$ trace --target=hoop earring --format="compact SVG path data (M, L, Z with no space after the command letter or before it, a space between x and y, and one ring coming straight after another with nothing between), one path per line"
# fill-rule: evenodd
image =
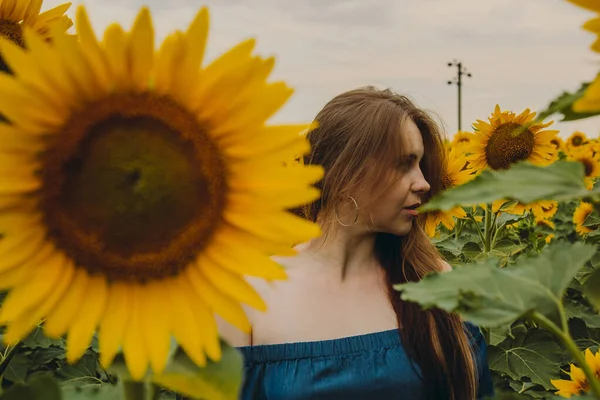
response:
M340 219L337 214L337 210L334 210L334 215L336 220L340 225L345 227L349 227L353 225L357 222L358 218L359 212L358 213L359 207L357 202L352 196L348 196L350 200L354 203L355 209L355 213L353 221L349 224L344 224Z

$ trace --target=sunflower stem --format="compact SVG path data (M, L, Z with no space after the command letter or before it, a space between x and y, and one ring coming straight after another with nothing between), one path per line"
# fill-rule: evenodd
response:
M153 384L148 382L140 381L123 381L124 395L124 400L157 400L160 396L160 388Z
M600 379L597 379L594 373L586 362L583 352L579 348L571 336L569 331L561 329L553 322L535 310L531 316L532 320L538 323L549 331L561 341L574 358L579 367L582 369L588 381L590 389L596 399L600 399ZM559 302L559 309L563 307ZM564 314L564 308L562 314Z
M485 209L484 224L484 231L485 235L484 240L484 252L488 253L491 251L492 237L492 220L493 214L490 208L487 204Z

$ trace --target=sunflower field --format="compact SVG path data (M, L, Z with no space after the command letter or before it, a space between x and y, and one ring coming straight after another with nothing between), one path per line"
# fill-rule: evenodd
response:
M294 255L291 245L320 236L319 227L292 214L289 210L320 197L313 185L322 178L322 168L286 163L310 150L305 135L311 125L269 125L268 120L294 93L286 83L268 81L275 59L253 55L255 40L245 40L206 65L203 59L209 28L209 10L202 8L185 31L175 31L156 45L150 11L143 7L129 30L113 23L98 37L83 6L77 8L75 22L66 16L67 4L42 12L42 0L0 0L0 299L0 400L86 400L237 399L243 379L241 354L219 338L216 315L248 333L250 325L241 304L264 310L264 302L243 277L250 276L269 280L286 279L285 269L271 260L272 255ZM600 139L582 132L560 133L552 128L552 118L567 121L600 115L600 75L573 92L564 92L540 112L514 111L497 106L488 117L474 122L472 131L458 132L446 143L444 190L421 208L424 228L454 270L395 287L404 300L452 311L480 326L489 346L489 362L495 381L497 399L600 398ZM591 49L600 53L600 17L583 24L597 38ZM599 15L599 0L567 0Z

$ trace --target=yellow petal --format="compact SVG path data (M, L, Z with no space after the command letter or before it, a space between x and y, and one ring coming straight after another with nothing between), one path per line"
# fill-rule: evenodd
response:
M129 37L128 49L126 54L129 64L129 76L134 88L141 90L147 89L150 81L150 72L153 67L154 53L154 30L149 10L147 7L143 7L140 11L135 21Z
M296 168L282 167L278 167L256 161L255 162L237 163L231 165L231 187L235 190L251 189L258 190L264 190L275 187L285 190L305 187L317 182L323 177L324 171L322 167L317 165L309 165Z
M256 235L263 239L272 241L276 243L302 243L312 238L320 237L321 232L319 226L316 224L294 215L288 212L269 213L249 215L246 213L234 213L225 211L225 218L228 222L240 229Z
M212 133L217 136L232 131L243 130L245 126L250 126L263 123L282 107L292 95L294 91L282 82L275 83L266 85L260 92L260 97L264 100L259 102L255 102L250 105L228 121L218 126Z
M103 40L108 63L115 78L120 86L124 86L124 82L127 82L128 75L127 56L127 36L123 29L117 24L112 24L105 31Z
M266 311L266 305L258 293L246 281L243 277L224 269L217 265L207 258L204 258L196 264L200 271L208 280L216 288L232 298L238 301L246 304L261 311Z
M176 97L184 104L188 104L193 93L192 88L195 87L199 78L199 71L204 55L209 26L209 17L207 8L203 7L197 14L185 34L185 41L184 45L185 51L185 57L182 57L181 63L178 67L177 73L173 75L173 83L172 90Z
M270 210L276 210L289 209L311 203L319 198L321 194L320 190L313 187L302 187L291 190L282 191L281 188L272 188L266 191L247 191L240 193L231 193L228 200L230 201L229 212L267 212Z
M221 292L204 277L197 268L191 267L186 268L186 275L193 289L198 297L202 299L214 312L220 315L223 319L244 332L249 333L251 329L251 325L243 309L239 303Z
M46 21L54 19L61 16L70 8L71 4L72 3L64 3L42 13L37 17L41 20L42 20Z
M156 58L155 75L154 80L155 90L159 93L169 95L173 93L172 89L173 81L177 75L175 66L180 64L181 60L184 55L185 45L182 34L179 32L175 32L174 34L167 36L162 43Z
M0 97L0 113L11 121L18 121L19 126L26 128L40 130L52 130L64 123L62 116L56 113L53 106L39 91L23 84L20 80L16 79L12 76L5 74L0 74L0 89L4 95ZM27 123L22 123L22 119L27 119Z
M175 278L175 283L178 287L180 292L188 304L194 304L194 314L199 330L203 339L203 346L206 353L214 362L218 362L221 358L221 349L217 325L214 316L208 307L196 295L192 287L188 281L185 275L181 275Z
M42 0L31 0L27 6L24 13L23 20L26 22L31 21L38 17L40 13L42 5Z
M199 327L192 304L187 301L187 296L182 292L180 287L172 280L164 280L163 284L169 296L171 305L178 313L178 323L174 323L172 327L172 331L175 337L190 359L199 366L206 366L206 358L203 348L203 332L202 327Z
M131 307L131 318L128 324L128 329L125 331L123 343L123 351L125 358L131 377L135 380L142 380L146 374L149 362L148 354L148 350L143 339L145 332L141 315L141 310L143 299L142 288L136 284L131 284L130 287L132 298Z
M77 10L76 18L77 22L77 30L82 50L89 61L89 65L93 70L94 75L103 94L109 91L111 83L111 78L110 69L105 55L101 48L92 28L90 21L84 6L80 6Z
M567 0L574 4L579 6L580 7L595 11L600 13L600 2L599 4L597 0Z
M223 268L240 275L245 275L264 278L269 280L276 279L286 279L287 276L283 267L269 258L263 253L256 249L246 246L242 243L236 243L235 238L222 236L221 241L212 243L207 251L207 255L215 263Z
M88 286L90 280L86 271L81 268L77 268L71 285L55 308L51 310L46 320L44 328L47 335L52 338L59 338L67 331L73 319L78 318L78 311L81 310L81 304L84 300Z
M72 323L68 330L68 339L66 353L66 357L69 363L75 363L83 354L89 346L90 342L106 308L108 292L106 280L104 276L91 276L89 280L85 294L82 300L81 307L85 312L79 313Z
M132 312L133 307L132 294L133 289L123 282L114 282L109 285L109 292L106 311L101 322L98 337L100 349L100 362L106 369L110 366L123 340L128 327Z
M306 138L302 133L307 131L311 125L309 124L299 124L295 125L278 125L263 127L251 137L247 137L244 142L240 141L233 142L226 150L230 157L239 158L252 158L257 155L270 153L294 144L297 142L307 142Z
M65 263L64 256L56 251L52 245L47 243L39 253L40 265L37 266L37 270L32 271L31 279L25 284L18 286L9 292L0 310L0 324L5 324L15 319L21 315L29 308L39 306L46 298L55 287L60 280L64 269Z
M54 104L54 111L61 107L60 115L65 116L73 109L75 102L78 98L78 90L77 86L73 84L68 71L58 53L46 42L38 35L26 29L24 35L27 45L29 49L30 65L27 70L22 70L22 74L17 76L21 79L29 83L45 95Z
M153 281L141 287L142 298L140 313L141 322L144 327L144 337L146 348L148 349L151 368L155 374L162 374L167 364L170 347L170 335L171 325L178 323L176 318L173 322L170 317L175 309L167 300L165 294L166 290L163 287L162 282Z
M23 231L17 232L8 232L4 231L4 236L0 241L0 273L6 272L15 268L19 268L39 252L44 240L44 233L38 229L24 229ZM5 225L0 222L0 229L4 228L11 229Z
M39 324L40 320L48 314L62 298L65 292L70 286L76 271L71 262L66 262L63 266L63 273L60 281L56 284L48 297L43 302L36 306L29 309L28 312L22 314L19 318L9 325L5 333L5 338L7 342L14 343L26 337L31 330Z
M83 52L83 48L78 42L74 41L67 35L62 35L57 33L53 38L53 45L63 57L63 62L72 82L77 86L78 92L78 98L83 98L91 101L95 100L102 95L101 86L97 80L93 70Z

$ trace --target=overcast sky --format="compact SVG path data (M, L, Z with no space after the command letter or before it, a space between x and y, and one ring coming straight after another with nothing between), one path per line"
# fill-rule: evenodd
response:
M272 120L279 122L296 122L312 120L321 107L334 96L346 90L369 84L389 88L412 97L421 106L438 114L444 121L449 135L457 130L457 87L446 84L457 72L446 65L453 59L461 60L474 77L465 80L463 88L463 131L477 119L485 119L498 102L502 108L520 112L523 108L540 109L563 90L575 90L582 81L594 77L600 68L600 55L588 49L594 37L579 27L594 15L563 0L205 0L75 0L68 14L73 17L78 3L86 5L98 35L112 22L118 22L129 29L138 10L143 4L150 5L157 35L160 40L170 31L187 27L200 6L208 5L212 18L207 58L211 59L246 37L258 38L258 52L264 55L276 55L277 61L274 78L284 79L296 89L294 97ZM600 117L587 120L555 124L565 138L576 129L595 137L600 133ZM64 1L45 0L44 10Z

